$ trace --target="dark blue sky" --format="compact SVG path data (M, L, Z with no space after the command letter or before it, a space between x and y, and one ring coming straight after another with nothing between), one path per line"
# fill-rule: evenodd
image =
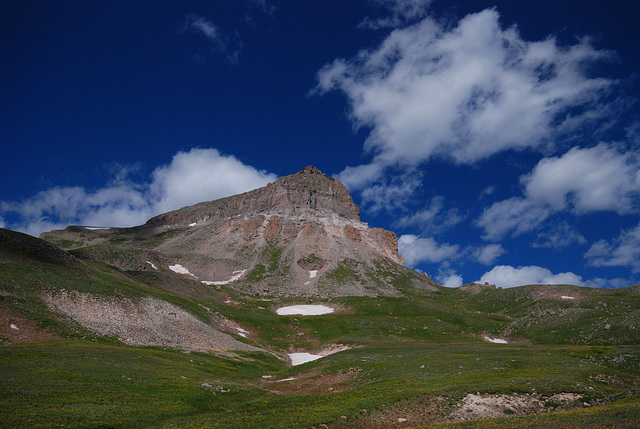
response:
M479 280L507 285L565 282L601 287L620 287L638 283L640 267L640 154L639 12L634 1L445 1L441 0L301 1L8 1L0 1L2 150L0 192L0 226L34 234L72 224L123 226L138 224L163 211L252 189L311 164L344 181L362 209L362 221L397 232L408 265L427 272L439 282L453 286Z

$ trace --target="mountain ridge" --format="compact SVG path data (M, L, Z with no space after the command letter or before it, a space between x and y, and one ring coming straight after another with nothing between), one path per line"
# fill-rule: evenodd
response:
M296 174L284 176L266 186L240 194L185 207L153 217L143 225L131 228L100 228L74 227L42 234L43 238L67 250L81 249L93 258L114 264L123 270L150 271L156 263L162 263L164 267L212 286L230 284L245 292L257 294L328 296L402 295L396 284L427 290L436 290L436 285L429 278L405 267L399 251L395 233L379 228L372 228L360 220L360 211L344 185L338 180L328 176L315 167L309 165ZM155 262L145 260L141 254L125 263L99 254L109 251L98 246L110 246L129 253L141 250L156 256Z

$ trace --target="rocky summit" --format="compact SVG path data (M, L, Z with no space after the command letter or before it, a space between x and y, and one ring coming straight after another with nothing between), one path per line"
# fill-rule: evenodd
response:
M105 262L127 272L163 272L181 276L208 286L228 285L243 292L259 295L336 296L401 296L403 287L431 290L435 287L429 278L404 267L402 257L398 252L396 234L380 228L372 228L360 220L359 209L343 184L310 165L298 173L283 177L264 187L241 194L182 208L150 219L145 225L132 228L97 228L73 226L66 229L43 234L43 238L67 250L81 249L84 257Z

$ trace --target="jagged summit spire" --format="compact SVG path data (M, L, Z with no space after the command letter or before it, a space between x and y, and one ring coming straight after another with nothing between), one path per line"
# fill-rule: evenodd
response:
M298 174L307 174L326 175L316 167L312 165L309 165L301 170Z

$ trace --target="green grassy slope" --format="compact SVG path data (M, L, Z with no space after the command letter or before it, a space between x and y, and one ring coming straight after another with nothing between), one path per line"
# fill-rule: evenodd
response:
M504 290L485 290L473 295L462 290L443 289L419 293L409 287L410 276L398 277L405 297L306 299L307 303L321 303L335 307L338 312L321 316L279 316L274 312L279 306L306 301L301 299L246 296L228 287L212 288L210 293L195 293L202 284L167 272L136 274L86 260L79 266L26 251L18 253L0 245L0 311L28 321L37 329L49 331L56 337L44 342L18 343L5 336L0 347L0 428L52 427L293 428L320 426L349 428L366 427L390 427L430 425L458 427L634 427L640 407L638 387L640 382L640 297L636 287L612 292L565 286L533 286ZM62 289L73 290L104 296L139 297L148 295L177 304L203 321L210 321L206 307L248 329L251 341L269 351L264 353L186 353L180 350L125 346L113 338L101 338L48 309L40 295ZM445 423L468 392L510 395L514 393L549 397L554 393L569 392L581 395L580 400L571 406L545 401L544 415L464 422ZM317 352L335 343L352 348L294 368L281 358L295 351ZM483 340L484 335L506 338L511 344L492 344Z

